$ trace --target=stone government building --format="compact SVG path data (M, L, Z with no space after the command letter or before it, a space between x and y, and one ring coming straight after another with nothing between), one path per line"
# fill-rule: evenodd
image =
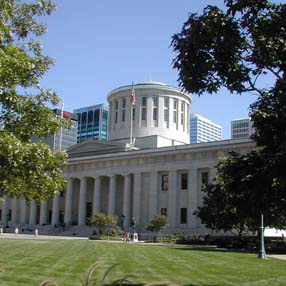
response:
M73 146L68 149L69 158L68 164L63 171L63 175L67 182L67 187L65 191L51 200L42 202L39 206L33 201L28 204L22 199L7 199L1 206L1 222L2 226L6 225L8 220L10 226L38 225L45 225L46 229L64 223L68 226L74 225L77 229L84 228L89 217L99 212L103 212L110 215L125 216L124 225L127 230L130 226L131 218L135 219L137 232L145 232L145 227L155 214L165 214L168 218L168 231L199 233L205 230L199 219L193 216L193 212L201 203L203 195L201 191L203 185L209 183L216 174L216 165L221 157L228 156L228 152L233 151L244 153L248 152L255 147L255 143L248 139L218 141L190 145L190 113L191 97L178 89L161 83L150 82L134 85L136 96L136 102L133 107L131 98L132 86L124 86L111 91L107 96L110 108L108 125L109 133L109 141L105 142L93 141L85 141ZM133 140L130 141L131 119Z

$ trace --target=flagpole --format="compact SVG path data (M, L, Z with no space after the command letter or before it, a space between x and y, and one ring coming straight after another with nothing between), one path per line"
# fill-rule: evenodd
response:
M133 97L134 85L132 81L132 88L130 100L130 148L132 148L132 144L133 144L132 139L133 133L132 135L133 127L133 99L132 95Z
M63 121L64 105L64 99L62 99L61 113L60 118L60 122L61 124L60 129L59 148L61 152L62 149L62 129L63 129L62 127Z

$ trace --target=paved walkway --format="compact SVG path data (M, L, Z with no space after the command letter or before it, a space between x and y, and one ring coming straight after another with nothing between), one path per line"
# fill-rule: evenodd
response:
M286 260L286 255L266 255L267 257L272 258L283 260Z
M36 236L33 234L20 234L16 235L12 233L2 233L4 234L0 235L0 239L39 239L46 240L55 239L74 240L88 240L88 238L86 237L82 237L64 236L56 236L40 235Z

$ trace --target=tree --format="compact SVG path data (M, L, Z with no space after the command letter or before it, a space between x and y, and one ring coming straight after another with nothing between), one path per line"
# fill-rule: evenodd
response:
M27 201L34 199L38 202L45 198L53 197L57 192L62 190L65 183L61 175L61 168L67 159L64 152L53 152L44 144L31 142L34 137L43 138L55 133L59 130L60 122L48 106L55 106L59 103L59 99L53 91L41 88L40 80L54 62L42 53L41 44L34 39L47 31L45 25L37 23L38 17L46 15L50 15L56 6L49 0L39 0L35 3L31 1L24 3L20 0L0 0L0 124L0 190L2 194L11 197L24 197Z
M284 80L283 76L286 66L286 61L285 49L286 45L285 36L286 20L285 22L286 5L275 5L266 0L224 0L227 8L226 13L215 6L207 6L204 10L203 15L191 14L189 18L184 24L181 33L175 34L171 44L177 55L174 61L174 66L179 72L179 84L186 91L198 94L205 92L214 93L224 86L232 93L255 92L261 95L266 87L259 89L256 81L267 73L272 75L275 79Z
M92 226L94 226L98 229L100 233L104 232L106 228L115 226L117 223L118 218L115 216L109 216L103 213L97 213L92 219L91 217L88 224Z
M166 215L155 215L153 218L146 227L146 230L149 231L157 233L161 231L167 226L167 222L168 220ZM156 241L156 235L154 238L154 241Z
M179 84L186 91L200 95L205 92L215 93L223 86L232 93L254 93L259 97L250 107L250 116L254 124L255 132L253 137L259 149L246 155L231 154L231 158L218 167L218 176L215 185L208 194L214 197L220 196L219 191L226 192L225 199L234 194L237 200L228 200L229 206L237 214L246 207L239 202L245 196L249 198L247 206L247 227L254 227L257 223L257 216L264 212L267 226L286 228L286 214L283 210L286 206L286 174L283 167L286 162L286 102L285 98L286 84L286 32L286 4L274 4L266 0L225 0L226 12L214 6L207 6L202 15L192 14L183 26L181 33L175 34L172 40L172 46L177 55L173 62L175 67L179 72ZM263 85L266 76L272 82L267 86ZM205 200L204 208L211 203ZM202 215L202 208L196 213ZM220 224L219 228L225 229ZM238 171L237 175L233 170Z

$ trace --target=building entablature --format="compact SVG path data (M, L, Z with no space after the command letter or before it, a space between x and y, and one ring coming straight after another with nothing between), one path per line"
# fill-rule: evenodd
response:
M219 158L228 156L229 152L234 151L241 153L245 153L251 150L255 147L255 143L250 140L224 140L226 141L204 143L193 145L186 145L160 148L143 150L129 151L89 156L81 156L80 152L78 158L75 153L73 158L68 158L68 164L64 169L65 176L73 174L78 176L82 173L91 176L98 174L100 175L116 173L128 172L132 173L136 172L144 172L150 170L172 170L183 169L202 168L212 165L213 168L218 162Z

